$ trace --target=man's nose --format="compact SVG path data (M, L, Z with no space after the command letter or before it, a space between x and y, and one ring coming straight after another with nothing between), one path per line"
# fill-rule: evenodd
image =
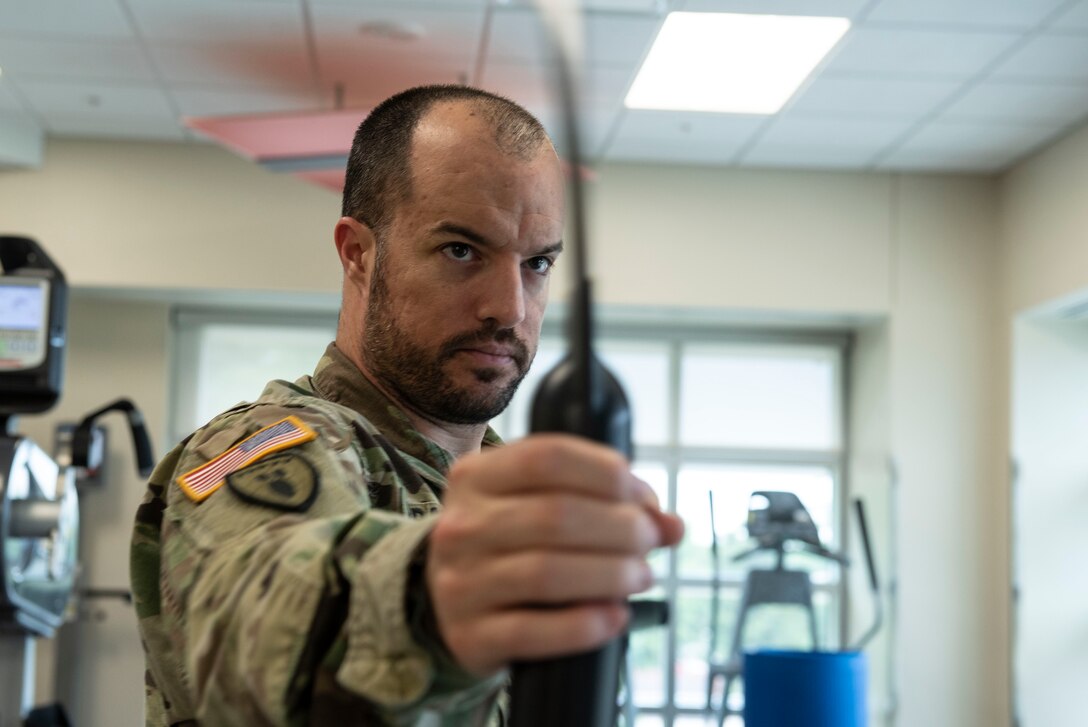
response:
M480 320L494 320L498 328L511 328L523 321L526 313L521 265L504 264L491 269L483 282L478 304L478 316Z

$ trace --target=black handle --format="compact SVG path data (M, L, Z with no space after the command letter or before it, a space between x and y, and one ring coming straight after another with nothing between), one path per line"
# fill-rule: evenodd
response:
M126 414L133 440L138 472L141 477L149 476L155 464L151 442L142 414L132 401L126 398L121 398L85 416L73 433L72 444L72 456L73 466L86 467L92 439L92 429L96 420L101 416L112 411L122 411Z

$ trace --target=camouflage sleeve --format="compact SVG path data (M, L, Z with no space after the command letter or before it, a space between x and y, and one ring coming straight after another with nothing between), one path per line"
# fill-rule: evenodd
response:
M486 725L495 708L503 677L479 680L463 672L447 654L428 624L429 606L421 573L422 555L434 516L417 519L368 507L366 476L349 446L328 421L313 416L306 421L320 436L270 456L282 480L260 479L258 462L199 503L176 486L164 482L166 504L162 532L161 579L162 621L182 668L194 718L204 725ZM283 412L267 407L236 416L192 441L172 474L186 473L230 449Z

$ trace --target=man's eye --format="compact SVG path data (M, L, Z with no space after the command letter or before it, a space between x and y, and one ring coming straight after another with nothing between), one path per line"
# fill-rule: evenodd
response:
M473 259L473 250L470 245L462 243L451 243L442 248L442 252L449 258L456 261L468 261Z
M537 256L539 257L530 258L527 262L528 267L534 272L542 274L548 272L554 264L554 261L550 258L542 256Z

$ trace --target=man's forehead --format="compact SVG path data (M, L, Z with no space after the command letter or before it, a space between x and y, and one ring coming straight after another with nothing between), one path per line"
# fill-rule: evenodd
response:
M412 135L411 148L411 157L423 160L430 156L454 150L466 144L494 145L494 133L490 125L486 123L482 115L467 102L440 102L429 108L420 119Z

